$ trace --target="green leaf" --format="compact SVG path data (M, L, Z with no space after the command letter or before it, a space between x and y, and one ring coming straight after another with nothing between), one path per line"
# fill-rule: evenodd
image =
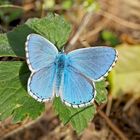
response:
M133 95L139 96L140 88L139 84L140 82L140 49L140 45L131 45L121 44L123 45L119 45L117 48L119 55L118 63L116 64L115 71L113 77L114 82L113 80L114 85L112 91L113 89L113 95L115 96L119 95L123 93L139 93Z
M35 33L35 31L31 28L25 24L21 25L16 28L12 31L11 31L6 34L0 34L0 56L10 56L17 57L15 56L21 57L25 57L25 44L27 36L32 33Z
M24 58L25 56L25 43L28 35L32 33L35 33L35 30L34 30L25 24L24 24L22 25L21 25L16 28L12 31L7 33L6 36L7 36L8 44L6 45L9 45L4 47L6 48L4 49L5 51L8 47L9 52L11 52L11 55L9 56L22 57ZM6 56L7 54L7 52L3 52L5 53ZM9 49L10 47L10 51Z
M0 56L15 56L15 54L11 48L11 46L9 44L8 39L6 35L7 34L0 34Z
M0 34L0 42L4 42L2 43L0 43L0 56L12 56L25 57L25 43L27 36L31 33L37 33L45 37L49 40L54 44L55 44L58 49L61 50L64 46L64 45L67 41L70 33L71 31L71 27L69 23L64 20L61 16L55 15L48 15L50 16L41 19L35 18L29 20L24 24L19 26L12 31L7 33L8 34Z
M33 29L38 33L42 35L48 39L54 44L56 45L59 50L61 50L64 46L64 45L68 39L69 35L71 31L71 27L69 23L64 20L61 16L55 15L50 14L47 18L44 18L40 20L36 19L32 19L27 22L26 24Z
M23 120L23 119L27 117L32 117L30 118L34 119L40 115L44 110L44 104L40 103L36 101L31 97L27 94L26 90L27 78L28 78L30 73L28 70L27 66L22 62L0 62L0 120L3 120L10 116L14 116L13 117L14 122L18 122Z
M107 100L107 92L105 84L105 81L100 81L102 82L98 82L94 83L96 84L96 93L97 91L95 99L98 104L105 103Z
M66 106L62 103L61 99L57 97L58 98L55 98L53 105L56 112L59 116L60 120L65 124L70 123L76 131L78 133L82 132L88 125L88 124L93 118L96 110L94 105L89 106L85 108L79 108L77 109Z

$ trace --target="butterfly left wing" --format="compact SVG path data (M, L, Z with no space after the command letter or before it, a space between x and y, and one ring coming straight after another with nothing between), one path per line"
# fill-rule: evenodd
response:
M98 81L105 77L115 64L115 63L117 59L117 51L114 49L110 47L91 47L93 48L88 48L78 49L73 51L69 53L68 54L68 58L70 62L69 63L70 66L73 67L83 74L87 77L94 81Z
M26 57L29 68L31 70L31 74L28 81L28 92L32 97L41 102L48 101L46 100L51 100L54 96L54 80L56 67L55 66L55 59L58 53L58 51L56 47L48 40L41 36L37 34L31 34L27 36L26 46L25 51L26 49Z
M62 78L62 82L60 90L60 95L62 102L66 103L65 104L74 108L82 107L90 105L93 101L96 94L96 92L95 88L94 83L93 83L88 79L82 75L77 71L71 67L66 67L64 71L64 74Z
M32 73L28 81L28 92L32 97L38 101L43 102L50 100L52 100L52 97L53 99L55 93L54 92L54 87L55 87L54 85L55 81L54 83L56 69L54 64L53 64L48 67L43 68L40 70L36 72Z
M28 35L26 43L26 49L25 47L26 53L26 57L29 68L32 72L35 71L37 71L43 68L48 66L54 62L57 54L58 54L58 50L57 49L50 41L43 37L37 34L31 34L29 35Z

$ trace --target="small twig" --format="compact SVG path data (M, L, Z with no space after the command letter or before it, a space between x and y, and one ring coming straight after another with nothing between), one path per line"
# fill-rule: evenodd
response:
M82 39L87 40L89 38L90 38L95 35L99 33L102 29L106 27L109 21L110 20L104 20L99 24L98 24L94 29L90 31L85 35L82 36Z
M130 99L126 104L123 109L123 111L127 111L132 105L136 100L138 98L134 97Z
M97 107L97 110L103 110L106 106L107 103L103 103ZM96 100L95 102L96 107L97 105Z
M41 18L45 16L44 4L44 0L42 0L41 5Z
M123 140L128 140L128 139L124 134L117 126L113 124L111 120L110 120L108 116L106 116L106 114L102 111L99 109L98 108L98 113L106 122L111 129Z
M110 95L108 99L108 101L106 109L106 115L109 116L110 114L111 109L112 105L112 96Z
M82 20L82 21L77 31L74 36L70 41L68 45L66 46L65 50L68 50L74 46L74 45L77 41L79 37L87 25L91 18L93 14L92 12L87 12L89 13L86 13Z
M23 11L23 7L16 5L8 5L8 7L13 8L22 9ZM0 8L7 8L7 5L0 5Z

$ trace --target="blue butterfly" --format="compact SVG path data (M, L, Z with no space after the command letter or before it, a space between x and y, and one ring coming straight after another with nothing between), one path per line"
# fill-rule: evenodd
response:
M31 72L28 82L28 92L32 97L41 102L45 102L46 101L51 100L56 96L60 96L61 99L65 104L74 108L87 106L91 104L95 98L96 94L95 82L101 80L105 77L115 64L117 57L117 52L115 49L108 47L99 47L85 48L79 49L72 51L67 54L63 52L58 52L57 48L48 40L41 36L37 34L31 34L27 37L26 48L26 57L29 68Z

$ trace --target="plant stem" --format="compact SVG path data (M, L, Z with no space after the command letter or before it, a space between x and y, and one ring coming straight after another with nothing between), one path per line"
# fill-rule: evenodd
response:
M89 22L93 14L92 12L87 12L84 16L80 25L79 26L79 27L73 38L71 39L69 43L66 47L65 50L67 50L67 51L71 49L69 48L72 48L77 41L83 31Z

